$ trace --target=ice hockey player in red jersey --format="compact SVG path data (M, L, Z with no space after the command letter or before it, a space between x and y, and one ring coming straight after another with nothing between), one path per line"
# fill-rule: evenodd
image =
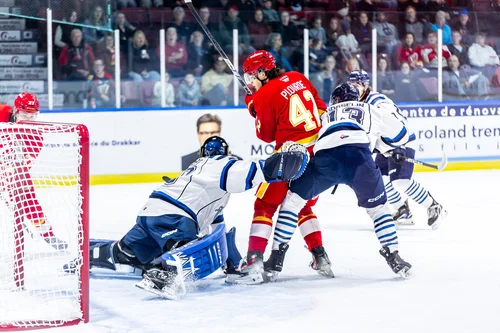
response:
M258 138L268 143L275 142L275 149L279 150L285 141L292 141L305 145L311 155L320 127L320 114L326 110L326 104L319 98L316 90L309 80L302 74L294 71L287 72L277 67L274 57L268 51L260 50L249 55L244 64L245 81L257 91L252 95L246 97L246 104L250 113L255 119L256 133ZM282 268L285 253L294 230L298 226L307 245L313 256L311 267L321 274L333 277L328 257L323 247L321 232L317 218L311 209L318 199L311 200L300 212L298 219L298 225L290 223L291 218L286 216L287 212L281 212L277 220L273 240L273 246L270 258L264 264L263 257L273 226L273 216L286 195L289 186L285 183L262 183L257 190L253 219L250 234L246 265L242 266L242 276L235 279L235 283L256 284L275 279Z
M63 249L67 248L67 243L55 237L51 227L36 196L35 188L30 173L31 167L42 149L43 141L39 134L30 129L24 129L16 130L15 135L8 127L4 127L0 134L0 149L1 153L0 166L0 197L9 207L13 207L16 223L21 223L34 236L34 231L53 247L57 249ZM18 123L24 121L35 121L39 112L39 102L35 94L21 93L15 98L14 107L8 105L0 104L0 123ZM18 160L16 156L19 156L19 149L22 149L22 157ZM21 148L18 142L22 142Z

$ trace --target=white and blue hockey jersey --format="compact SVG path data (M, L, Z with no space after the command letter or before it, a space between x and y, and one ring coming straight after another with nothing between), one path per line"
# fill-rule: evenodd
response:
M210 225L215 222L223 222L222 212L228 202L231 193L237 193L246 191L265 181L261 163L253 161L242 161L234 157L221 155L209 157L200 158L189 166L179 177L165 183L154 191L138 214L140 216L158 216L168 214L176 214L185 216L194 220L198 226L199 234L208 234Z
M393 146L399 146L408 142L409 135L404 122L401 121L396 111L392 111L387 108L380 108L362 102L354 101L350 101L329 106L326 112L321 116L322 124L322 128L319 133L319 137L314 149L315 153L324 149L329 149L344 145L354 145L367 144L372 152L379 137L385 144Z
M403 122L409 134L408 143L416 141L416 137L409 127L407 119L402 115L400 110L394 102L388 97L384 94L377 92L370 92L365 101L365 103L375 106L382 109L388 109L388 111L394 112L396 117L402 122ZM384 153L393 149L394 149L394 145L389 145L380 137L376 142L374 148L377 152ZM374 109L375 113L379 109Z

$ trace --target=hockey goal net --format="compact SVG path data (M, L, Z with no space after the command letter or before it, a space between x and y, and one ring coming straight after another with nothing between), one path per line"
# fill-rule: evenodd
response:
M24 329L70 325L88 321L88 276L89 272L88 253L89 140L87 128L83 125L34 122L27 122L22 124L0 123L0 330ZM73 268L70 272L63 267L71 261Z

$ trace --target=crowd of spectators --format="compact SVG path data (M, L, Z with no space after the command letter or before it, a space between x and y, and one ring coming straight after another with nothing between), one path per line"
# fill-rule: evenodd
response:
M213 0L193 2L206 25L228 54L233 52L233 28L238 30L238 54L240 68L246 56L257 49L267 49L275 56L278 66L288 70L304 71L303 30L309 28L309 77L323 98L327 100L334 87L346 78L351 70L361 68L371 72L372 28L377 30L377 89L398 101L433 100L437 94L437 67L443 66L443 90L447 99L467 98L476 99L488 98L498 90L500 83L500 63L498 55L500 19L495 15L492 23L480 22L471 11L469 1L419 0L356 0L352 1L300 0ZM76 7L65 14L64 20L71 23L83 23L83 27L60 23L55 30L55 56L59 66L56 79L60 81L80 81L85 82L92 107L110 106L115 98L113 84L116 45L109 29L118 29L120 33L121 82L134 82L137 88L144 86L150 96L149 105L160 105L160 68L159 29L165 28L166 86L166 106L227 105L232 103L233 77L224 62L181 1L165 0L118 0L111 16L105 15L104 6L96 0L88 2L85 10ZM442 64L438 63L438 28L442 31ZM493 0L490 16L500 12L500 0ZM126 102L128 95L120 97Z

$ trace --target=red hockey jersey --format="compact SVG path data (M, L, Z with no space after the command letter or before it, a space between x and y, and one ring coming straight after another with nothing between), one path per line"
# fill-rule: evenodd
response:
M317 91L309 80L302 74L294 71L283 73L280 77L271 80L255 93L251 96L247 96L246 101L247 106L250 112L255 112L255 119L256 133L258 138L266 142L276 142L275 150L279 149L285 141L294 141L309 147L313 146L317 138L321 125L319 115L323 113L326 109L326 105L324 101L319 98Z

